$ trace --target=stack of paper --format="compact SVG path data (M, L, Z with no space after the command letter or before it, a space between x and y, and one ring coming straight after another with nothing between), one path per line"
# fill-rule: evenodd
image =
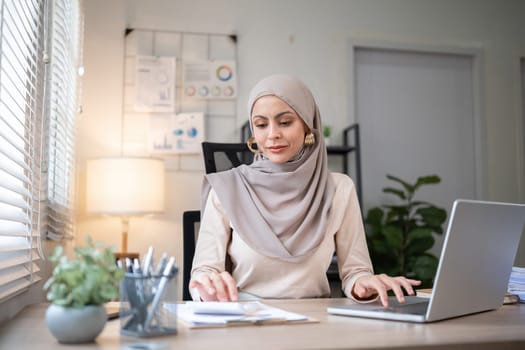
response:
M521 303L525 303L525 267L513 267L511 273L508 286L508 292L514 294L518 295Z
M287 324L311 322L319 322L303 315L286 311L281 309L269 306L257 301L253 302L186 302L185 304L169 305L164 305L167 307L173 306L173 312L177 312L177 318L187 326L191 328L216 327L252 325Z

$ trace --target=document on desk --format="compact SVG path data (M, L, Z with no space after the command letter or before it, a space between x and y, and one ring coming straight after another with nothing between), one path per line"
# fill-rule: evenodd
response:
M219 327L240 326L263 325L288 324L307 323L319 322L318 320L299 314L272 307L257 301L252 301L248 302L187 302L183 304L168 304L164 306L176 313L178 320L189 328L202 328Z

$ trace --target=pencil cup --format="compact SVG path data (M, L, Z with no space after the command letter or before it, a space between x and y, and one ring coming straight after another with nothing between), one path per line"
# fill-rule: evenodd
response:
M125 277L121 280L120 289L121 304L120 311L121 329L120 334L141 337L149 337L174 334L177 332L176 324L177 318L177 312L176 308L177 294L176 282L177 278L177 271L174 267L171 273L157 276L146 276L130 273L126 273Z

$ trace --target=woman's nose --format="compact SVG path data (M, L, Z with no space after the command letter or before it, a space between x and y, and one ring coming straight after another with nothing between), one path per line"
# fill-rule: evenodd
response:
M278 127L277 123L270 123L269 128L269 132L268 137L271 138L279 138L280 136L280 131Z

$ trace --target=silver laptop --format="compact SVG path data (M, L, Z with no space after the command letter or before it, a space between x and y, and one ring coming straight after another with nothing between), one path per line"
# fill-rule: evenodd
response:
M379 302L366 304L338 305L326 308L329 314L418 322L430 322L499 308L502 304L511 271L525 222L525 205L457 199L453 204L432 292L431 298L407 297L405 304L398 304L394 296L389 299L390 306L384 309Z

